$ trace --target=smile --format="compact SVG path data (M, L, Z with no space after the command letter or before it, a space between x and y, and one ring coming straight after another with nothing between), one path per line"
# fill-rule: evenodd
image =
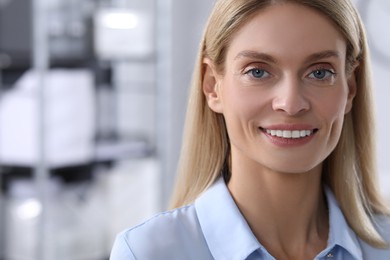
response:
M295 139L307 137L312 135L315 131L316 130L278 130L264 129L264 131L268 134L272 136L283 138L291 139Z

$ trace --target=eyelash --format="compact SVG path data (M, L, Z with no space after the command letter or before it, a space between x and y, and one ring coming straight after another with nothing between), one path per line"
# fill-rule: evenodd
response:
M270 76L270 73L268 72L264 69L258 67L254 67L249 69L248 69L245 71L244 72L245 75L248 75L254 79L259 80L261 80L265 78ZM258 77L257 77L253 74L256 72L261 72L261 75Z
M321 81L325 81L329 80L334 79L337 74L333 70L320 67L319 67L309 73L308 76L311 79ZM314 76L310 77L313 73L317 73L315 72L325 72L325 75L321 78L317 78Z

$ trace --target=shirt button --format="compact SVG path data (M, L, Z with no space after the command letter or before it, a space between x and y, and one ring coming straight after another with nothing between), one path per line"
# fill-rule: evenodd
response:
M333 252L331 252L327 254L326 257L328 258L332 258L335 256L331 253Z

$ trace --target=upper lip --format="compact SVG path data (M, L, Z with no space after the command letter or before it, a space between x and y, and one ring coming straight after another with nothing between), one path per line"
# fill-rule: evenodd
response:
M263 130L288 130L292 131L297 130L309 130L313 131L317 129L313 125L307 124L273 124L275 125L270 125L263 127L259 127Z

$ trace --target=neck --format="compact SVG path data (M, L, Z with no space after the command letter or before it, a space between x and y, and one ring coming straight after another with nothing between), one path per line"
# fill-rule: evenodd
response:
M321 179L321 165L307 173L281 173L262 168L252 169L235 168L234 161L232 167L232 174L228 187L237 205L260 243L275 257L283 259L313 259L316 254L323 249L326 245L328 233L328 217L325 200L322 194Z

